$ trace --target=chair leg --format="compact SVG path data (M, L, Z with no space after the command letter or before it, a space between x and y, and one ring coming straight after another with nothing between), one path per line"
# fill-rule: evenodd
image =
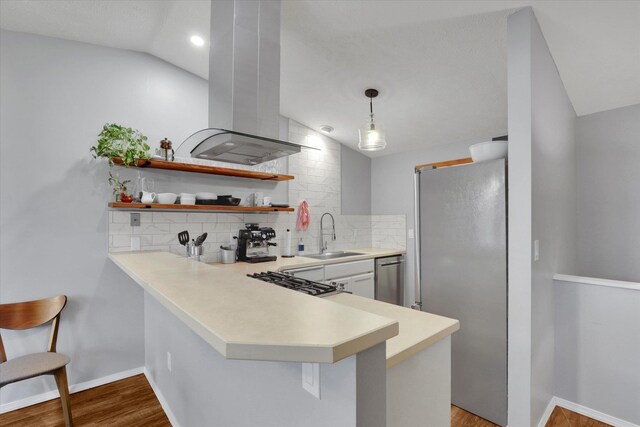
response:
M63 412L65 423L65 427L73 427L73 423L71 411L69 390L65 367L62 367L54 372L55 379L59 391Z

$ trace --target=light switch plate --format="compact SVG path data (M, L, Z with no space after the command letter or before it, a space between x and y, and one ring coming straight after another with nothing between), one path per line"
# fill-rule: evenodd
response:
M321 399L320 392L320 384L319 363L302 363L302 384L303 388L318 399Z
M408 229L407 234L407 238L409 239L413 239L414 237L414 229Z

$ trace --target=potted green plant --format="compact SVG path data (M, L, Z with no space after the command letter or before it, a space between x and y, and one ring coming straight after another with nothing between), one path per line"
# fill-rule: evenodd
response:
M151 158L150 147L146 142L148 138L137 130L113 123L106 123L98 136L97 145L91 147L90 150L94 158L104 157L108 159L110 167L114 165L113 157L117 157L121 158L125 167L138 164L138 160L142 159L145 160Z
M108 181L112 188L116 203L120 201L130 203L133 197L127 194L127 189L126 185L132 181L126 180L121 181L119 176L117 173L115 176L109 171L109 177Z

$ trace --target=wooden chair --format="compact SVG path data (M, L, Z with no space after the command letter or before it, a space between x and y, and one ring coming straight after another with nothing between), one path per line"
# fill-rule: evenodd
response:
M0 304L0 328L5 329L19 330L33 328L52 321L51 333L47 352L31 354L7 360L0 334L0 388L8 384L42 375L54 375L61 399L65 425L69 427L73 426L70 404L70 400L65 366L70 362L70 357L56 352L57 333L60 320L60 314L67 302L67 296L61 295L52 298L25 302L6 304Z

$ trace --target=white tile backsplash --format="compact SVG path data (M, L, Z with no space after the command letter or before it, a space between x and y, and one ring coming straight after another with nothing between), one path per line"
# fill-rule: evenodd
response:
M336 241L332 240L331 220L327 215L323 223L328 250L344 250L367 247L406 248L406 215L341 215L340 148L338 143L296 122L291 119L289 140L320 148L320 151L304 149L299 153L288 157L288 173L294 175L295 179L289 182L289 204L296 209L296 213L243 214L229 213L141 212L141 227L130 227L130 212L109 211L109 251L129 251L131 235L141 235L141 250L163 250L182 255L186 249L178 243L177 232L187 230L193 239L204 232L208 233L204 258L205 262L218 262L220 257L220 245L228 245L231 239L247 222L257 222L262 226L275 228L278 246L272 249L275 254L282 253L287 228L292 230L292 251L296 254L298 241L302 236L307 254L319 252L320 238L320 217L327 211L335 217ZM304 199L310 205L311 225L307 231L295 231L297 208ZM307 135L315 135L319 138L306 139Z

